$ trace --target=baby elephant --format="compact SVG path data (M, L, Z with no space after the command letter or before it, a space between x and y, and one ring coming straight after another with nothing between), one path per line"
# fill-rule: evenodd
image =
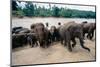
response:
M36 35L35 33L29 33L27 34L28 38L27 36L27 41L31 47L39 46L38 45Z

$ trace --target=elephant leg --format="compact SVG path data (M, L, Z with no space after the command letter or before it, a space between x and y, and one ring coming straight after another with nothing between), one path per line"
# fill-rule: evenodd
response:
M61 44L63 44L63 39L61 37Z
M32 38L30 42L31 46L32 47L33 47L33 43Z
M83 32L83 39L85 39L85 32Z
M54 39L54 36L52 36L52 44L55 40Z
M92 39L94 35L94 31L92 31L91 34L90 41Z
M32 42L32 47L38 46L37 45L35 41L34 39Z
M87 38L89 38L90 34L89 36L89 32L87 35Z
M65 35L64 42L64 46L68 46L67 45L68 40L66 36Z
M52 41L55 42L55 36L53 34L53 38Z
M72 41L73 42L72 47L74 48L76 44L75 38L73 38Z
M40 42L38 43L40 43L40 47L45 48L45 46L42 41Z
M44 47L47 48L48 48L50 44L49 45L49 40L47 36L46 39L44 39L43 43L44 41Z
M33 39L29 38L29 44L32 48L33 46L32 47L33 42L32 44L32 40Z
M80 37L79 41L80 39L80 43L81 47L89 51L90 53L90 49L83 45L85 44L83 44L84 42Z
M34 44L36 45L34 46L38 46L37 40Z
M67 41L65 39L64 44L64 46L67 46Z
M46 40L43 44L45 49L46 48L48 47L48 42Z
M47 42L44 43L44 48L47 48L48 44L47 46Z
M66 31L65 41L65 45L68 46L68 49L71 53L72 51L71 42L70 44L71 38L70 31Z
M47 39L45 43L45 48L48 48L49 46L49 41Z
M69 40L68 43L68 49L71 53L72 52L72 48Z
M94 35L94 31L93 29L92 36L93 38Z
M88 32L87 38L91 39L90 38L91 36L91 32Z
M93 38L94 34L94 30L90 28L88 34L89 32L89 39L91 40Z

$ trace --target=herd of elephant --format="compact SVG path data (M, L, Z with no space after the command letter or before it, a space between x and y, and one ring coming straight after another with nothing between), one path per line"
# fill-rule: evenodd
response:
M53 44L51 43L58 41L58 42L60 41L63 46L67 48L70 52L72 52L72 48L74 48L76 44L76 42L75 38L78 38L80 42L80 46L85 49L89 51L90 53L90 49L88 47L84 46L85 33L86 35L87 33L87 38L91 40L92 40L93 36L94 36L94 32L96 29L96 23L90 23L86 21L85 21L81 23L76 23L75 21L71 21L64 24L59 23L61 22L58 23L59 27L53 26L50 27L50 29L48 29L49 24L47 22L45 26L44 24L40 22L41 23L35 23L30 26L30 29L21 27L16 27L12 28L12 49L17 48L15 47L20 47L28 44L32 47L40 46L42 48L47 48L51 45ZM70 43L72 42L73 44Z

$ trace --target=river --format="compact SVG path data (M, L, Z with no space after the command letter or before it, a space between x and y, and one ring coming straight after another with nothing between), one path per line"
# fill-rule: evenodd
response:
M61 24L66 23L70 21L74 21L78 23L80 23L84 21L93 22L95 22L95 19L91 19L79 18L62 18L48 17L36 17L28 18L30 17L18 18L12 17L12 29L14 27L21 26L26 28L30 28L30 25L34 23L42 22L44 24L48 22L49 24L49 28L53 25L55 25L57 27L58 26L58 22L61 22Z

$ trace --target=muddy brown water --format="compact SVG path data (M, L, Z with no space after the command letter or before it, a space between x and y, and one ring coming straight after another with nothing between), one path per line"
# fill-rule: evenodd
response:
M77 45L76 45L74 49L73 47L73 52L69 52L67 48L60 44L62 43L58 42L52 43L52 46L48 47L50 48L45 49L38 47L40 46L32 48L28 45L29 46L20 47L13 50L12 51L12 65L21 65L34 64L38 64L53 63L58 63L67 62L88 61L92 61L96 60L95 57L96 57L95 50L96 49L95 44L95 36L92 41L87 39L83 40L85 41L85 44L84 45L90 48L91 52L89 52L81 47L78 39L76 39L77 41ZM22 19L16 18L12 18L12 27L18 26L22 26L28 28L30 28L30 25L33 23L39 22L43 22L45 24L47 22L49 22L50 26L52 25L56 25L56 27L58 22L62 22L62 24L67 22L68 21L72 21L74 20L79 23L83 21L95 22L95 19L75 19L69 18L71 19L67 18L51 18L53 17L49 18L26 18L26 17Z
M82 19L78 18L59 18L49 17L45 18L39 17L27 18L29 17L25 17L20 19L18 18L12 18L12 27L22 26L23 27L30 28L30 25L34 23L37 23L42 22L45 26L45 22L46 24L48 21L49 25L49 29L52 25L58 27L58 22L62 22L60 23L62 24L66 23L70 21L74 21L78 23L80 23L84 21L93 22L95 22L95 19L90 19L80 18Z

